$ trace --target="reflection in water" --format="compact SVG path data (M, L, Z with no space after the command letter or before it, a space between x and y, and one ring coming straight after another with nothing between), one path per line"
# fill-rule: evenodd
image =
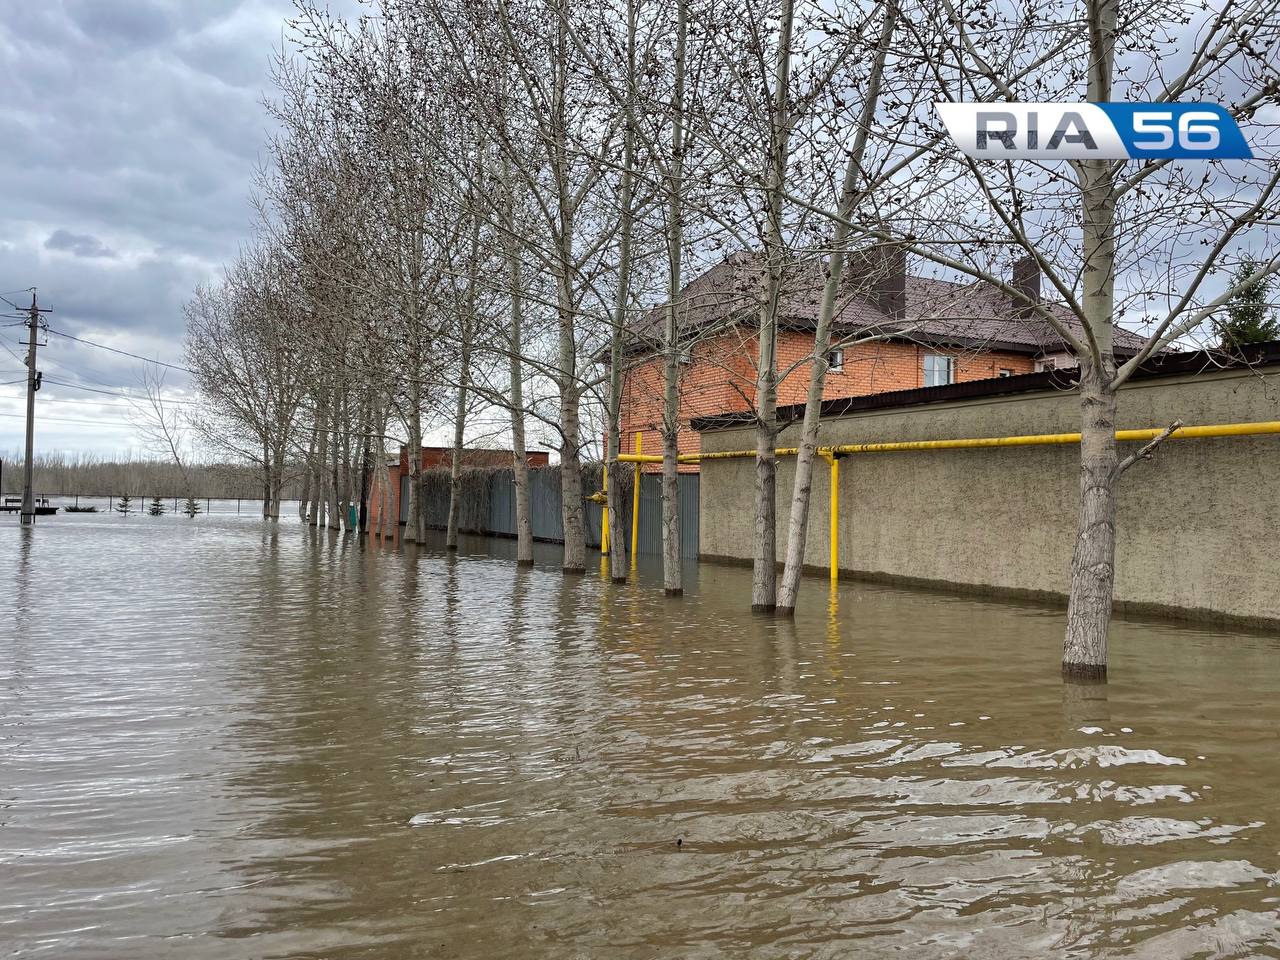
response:
M828 593L813 579L793 622L749 615L747 570L691 568L685 598L669 601L642 560L639 584L560 575L556 548L539 546L539 566L516 569L512 542L465 540L460 553L234 519L80 517L45 522L32 537L0 526L0 585L17 612L0 631L0 932L22 955L168 957L834 957L1251 956L1274 949L1279 835L1275 822L1278 643L1265 638L1117 622L1110 685L1064 686L1058 678L1059 613L847 583Z

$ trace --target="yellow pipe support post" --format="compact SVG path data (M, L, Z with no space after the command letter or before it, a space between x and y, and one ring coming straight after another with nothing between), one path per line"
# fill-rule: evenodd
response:
M601 537L601 551L603 555L607 555L610 549L609 538L609 513L606 499L602 504ZM608 484L608 462L602 464L602 492L607 498Z
M833 587L838 583L839 536L839 459L837 455L832 454L828 456L830 461L829 526L829 551L830 581Z
M631 551L630 560L633 567L637 564L641 474L641 466L638 460L633 467L633 496L631 526ZM642 454L643 444L642 432L637 431L634 436L634 452L637 457Z

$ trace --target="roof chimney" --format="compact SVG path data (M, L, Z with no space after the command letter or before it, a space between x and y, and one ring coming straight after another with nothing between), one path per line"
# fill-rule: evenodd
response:
M1023 296L1012 296L1014 316L1020 319L1028 319L1034 315L1034 305L1040 303L1041 271L1038 263L1033 256L1026 256L1013 263L1011 286Z
M893 321L902 321L906 312L906 254L904 248L891 244L883 244L874 248L868 265L872 274L867 278L870 282L869 299Z

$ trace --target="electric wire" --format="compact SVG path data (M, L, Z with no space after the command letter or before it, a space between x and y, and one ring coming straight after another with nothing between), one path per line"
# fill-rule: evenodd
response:
M136 425L126 421L116 421L100 419L96 420L83 420L41 416L40 422L72 423L104 427L132 428ZM25 414L0 413L0 417L25 419Z
M47 326L47 332L57 336L144 362L187 373L194 373L189 368L159 360L146 357L69 334Z

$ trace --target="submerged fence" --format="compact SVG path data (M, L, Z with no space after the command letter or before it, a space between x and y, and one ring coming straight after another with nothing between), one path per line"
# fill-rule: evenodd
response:
M460 499L459 527L463 532L515 537L516 530L514 474L510 469L478 469L464 471L461 476L463 487ZM530 469L530 515L535 540L563 543L560 478L558 467ZM641 474L638 554L661 554L661 476L656 474ZM699 475L682 473L679 478L681 556L695 559L699 552ZM447 525L449 502L449 472L432 470L424 474L426 518L429 526L442 529ZM587 546L600 548L601 506L591 501L583 501ZM600 465L589 465L583 470L584 494L589 494L599 487ZM408 476L400 480L400 523L408 522ZM629 479L625 494L619 498L624 504L623 530L630 531L632 497Z

